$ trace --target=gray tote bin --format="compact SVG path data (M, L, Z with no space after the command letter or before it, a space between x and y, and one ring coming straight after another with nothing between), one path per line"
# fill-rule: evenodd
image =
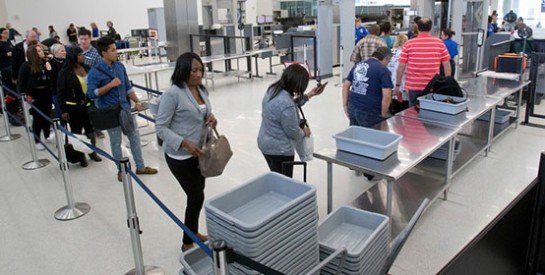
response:
M396 152L400 141L402 137L397 134L364 127L354 126L350 126L349 128L333 136L336 141L336 145L338 150L346 151L352 153L380 160L384 160L390 155Z

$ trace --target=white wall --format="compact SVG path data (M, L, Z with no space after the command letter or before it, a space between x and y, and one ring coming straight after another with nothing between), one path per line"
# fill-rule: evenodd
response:
M19 32L23 33L27 30L36 27L43 33L41 39L47 38L47 26L53 25L61 37L63 41L67 42L66 30L71 22L78 26L83 26L89 29L90 22L96 22L100 30L107 30L106 21L110 20L114 23L114 27L121 36L124 37L129 34L131 29L148 28L148 19L147 8L163 7L163 0L148 0L144 1L140 0L103 0L81 1L53 0L0 0L0 9L4 1L6 7L7 19ZM0 25L5 25L4 21Z

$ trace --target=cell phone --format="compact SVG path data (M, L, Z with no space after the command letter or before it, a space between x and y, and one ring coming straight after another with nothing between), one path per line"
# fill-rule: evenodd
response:
M324 84L319 85L317 90L316 91L316 95L317 95L321 94L324 90L328 83L329 82L325 82Z

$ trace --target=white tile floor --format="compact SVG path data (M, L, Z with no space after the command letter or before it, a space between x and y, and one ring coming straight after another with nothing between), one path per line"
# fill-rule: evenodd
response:
M134 267L122 187L116 180L114 164L106 160L100 163L91 162L86 169L73 164L70 170L76 201L89 203L92 208L88 214L76 220L60 222L53 218L54 211L67 204L61 174L53 158L45 152L39 152L38 156L53 161L47 167L32 171L21 170L21 165L31 159L27 139L21 126L12 131L23 135L22 139L0 144L0 197L0 258L1 274L123 274ZM480 157L456 177L447 201L438 200L430 207L416 227L390 272L392 274L434 274L489 223L536 175L540 152L545 148L542 129L519 126L497 140L488 157ZM265 162L255 144L260 121L260 103L267 86L278 78L270 76L262 79L236 81L235 77L216 81L216 91L210 91L214 112L219 121L218 130L229 138L235 155L221 177L207 179L206 196L210 197L230 189L268 170ZM145 264L162 267L167 274L177 274L180 267L178 260L182 232L140 188L135 186L136 205L143 233L141 237ZM305 108L317 150L333 144L332 135L344 129L348 123L341 109L341 93L337 78L332 78L328 87L322 96L312 99ZM159 168L159 175L141 177L153 192L183 221L185 195L168 169L153 135L147 135L142 138L151 142L143 148L147 165ZM370 183L346 169L335 166L335 207L348 203L369 187ZM326 165L321 159L309 162L308 181L318 188L320 217L325 217L326 193ZM161 87L168 87L169 73L161 73L160 77ZM98 146L109 152L108 140L99 140ZM152 132L152 127L139 129L142 134ZM205 233L205 221L201 217L201 229ZM135 77L135 83L143 83L141 78ZM0 135L6 133L1 122ZM281 68L276 66L275 71L280 72ZM296 169L296 177L302 174ZM262 65L269 64L264 59ZM261 73L269 69L263 67Z

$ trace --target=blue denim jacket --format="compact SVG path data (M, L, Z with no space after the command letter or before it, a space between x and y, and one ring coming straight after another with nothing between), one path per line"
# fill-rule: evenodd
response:
M128 100L127 95L134 92L128 77L124 66L119 62L113 62L111 67L101 59L99 63L88 72L87 95L90 99L96 99L95 103L98 108L107 108L120 104L123 109L130 110L130 103ZM121 80L121 84L105 94L101 96L98 95L98 89L109 83L115 76ZM108 75L97 69L97 67L108 73Z
M293 99L287 91L282 90L277 96L271 99L271 93L269 90L265 95L262 102L262 121L257 140L259 148L263 154L274 155L290 156L295 154L294 149L294 143L304 138L304 132L299 126L300 115L296 105Z

